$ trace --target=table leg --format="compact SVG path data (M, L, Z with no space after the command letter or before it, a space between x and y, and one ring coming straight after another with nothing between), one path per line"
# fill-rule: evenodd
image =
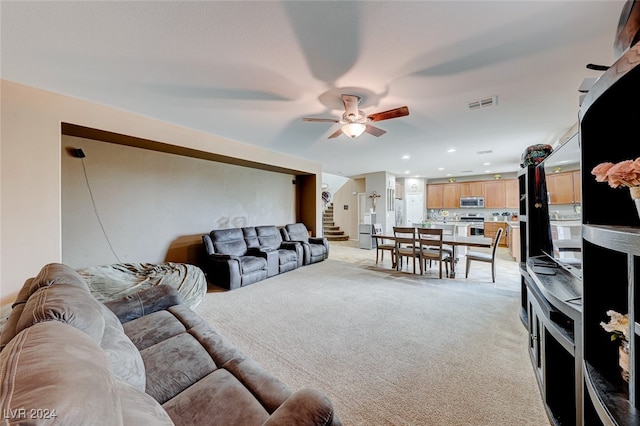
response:
M457 261L456 246L452 244L452 259L450 259L450 263L451 267L450 271L449 278L455 278L456 274L456 265Z

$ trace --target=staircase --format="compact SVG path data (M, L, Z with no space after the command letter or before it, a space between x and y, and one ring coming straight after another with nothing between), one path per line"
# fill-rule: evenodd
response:
M339 226L336 226L334 222L333 203L329 203L323 214L323 235L330 241L349 241L349 236L344 234L344 231L341 231Z

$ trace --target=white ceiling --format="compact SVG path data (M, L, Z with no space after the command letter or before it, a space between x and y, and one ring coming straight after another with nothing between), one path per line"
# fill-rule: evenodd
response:
M379 171L431 178L517 171L522 151L531 144L556 142L578 119L578 88L584 78L601 76L601 72L585 69L587 63L610 65L614 59L613 42L624 1L341 1L312 2L302 1L100 2L11 2L1 1L1 78L110 106L322 163L325 172L347 176ZM302 122L301 117L339 118L342 112L340 93L362 95L361 109L368 114L408 105L410 116L375 123L389 133L377 138L367 133L353 141L344 135L328 141L338 124ZM470 111L469 102L497 95L497 106Z

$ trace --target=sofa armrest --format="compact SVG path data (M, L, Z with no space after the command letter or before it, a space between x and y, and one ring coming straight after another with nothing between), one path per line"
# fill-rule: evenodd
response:
M309 243L316 244L328 245L328 239L327 241L326 237L310 237L309 239Z
M334 416L334 411L331 401L322 393L314 389L302 389L292 394L263 424L263 426L285 426L308 425L331 425L338 426L342 424L338 418Z
M329 243L326 237L311 237L310 239L309 237L309 242L315 244L321 244L325 246L326 251L325 256L326 260L329 256Z
M172 287L167 285L159 285L142 290L115 300L104 302L104 305L114 312L122 324L151 313L166 309L172 306L183 303L181 295Z
M283 241L280 246L282 249L293 250L297 250L301 245L301 243L300 242L292 241Z

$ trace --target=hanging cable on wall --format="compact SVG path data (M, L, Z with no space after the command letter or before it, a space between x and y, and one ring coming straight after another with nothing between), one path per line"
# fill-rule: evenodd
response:
M118 262L122 263L115 251L107 234L104 227L99 214L95 201L88 177L84 160L86 156L82 149L78 148L76 149L72 149L71 152L73 156L81 160L85 180L92 204L94 212L100 227L110 249L112 253Z

